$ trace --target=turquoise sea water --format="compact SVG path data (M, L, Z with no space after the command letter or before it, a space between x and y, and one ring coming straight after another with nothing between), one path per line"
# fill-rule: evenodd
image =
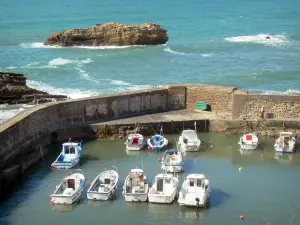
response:
M177 1L142 1L122 0L100 1L92 0L88 1L68 0L62 1L54 0L50 1L26 0L18 2L5 0L0 0L1 9L0 20L0 70L24 73L28 78L28 84L32 87L58 94L67 94L72 98L76 98L99 94L144 89L170 83L200 83L236 86L256 92L273 93L300 93L300 2L296 0L283 1L279 0L229 0L225 1L217 0L207 1L199 0ZM169 40L164 46L118 48L114 47L84 48L64 48L43 46L42 42L53 32L74 28L88 27L98 23L103 23L113 21L120 23L138 24L150 21L157 23L168 30ZM4 107L1 107L2 119L4 116ZM267 41L266 36L272 37Z

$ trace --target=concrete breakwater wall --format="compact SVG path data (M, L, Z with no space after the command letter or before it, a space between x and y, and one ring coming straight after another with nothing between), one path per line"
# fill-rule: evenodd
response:
M170 111L182 109L188 109L193 110L195 102L200 101L207 102L212 113L217 113L219 119L198 121L198 131L217 131L235 134L244 132L249 126L244 124L254 124L258 121L259 125L257 129L263 136L265 131L275 132L279 129L300 129L300 96L274 95L264 95L250 94L246 91L240 90L235 87L228 87L204 85L167 85L160 88L156 89L111 95L92 97L75 100L69 100L47 103L30 108L22 112L10 120L0 126L0 185L2 177L7 174L6 170L20 171L18 165L22 167L21 171L25 170L29 166L37 160L27 160L29 163L24 166L15 160L26 157L35 158L28 155L35 151L38 144L48 144L52 141L58 141L66 139L70 136L75 138L93 133L94 129L88 129L90 125L100 122L145 114ZM272 118L265 121L261 122L259 118L259 109L264 104L266 113L272 114ZM170 126L170 132L176 131L171 126L166 124L166 126ZM247 122L241 120L242 115L246 118ZM169 128L163 128L166 133ZM180 128L180 122L176 127ZM35 153L38 161L38 153ZM115 132L113 127L111 133ZM132 129L128 127L123 129Z

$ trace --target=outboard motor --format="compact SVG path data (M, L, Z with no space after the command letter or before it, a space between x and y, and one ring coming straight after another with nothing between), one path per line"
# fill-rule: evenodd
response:
M195 199L196 203L196 208L198 209L199 208L199 204L200 200L197 196Z

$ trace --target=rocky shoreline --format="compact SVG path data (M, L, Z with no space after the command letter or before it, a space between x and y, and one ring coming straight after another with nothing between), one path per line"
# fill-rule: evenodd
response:
M67 96L63 95L54 95L28 87L26 83L27 78L23 74L7 72L0 72L0 104L38 104L47 102L63 100L67 99Z
M160 25L149 22L144 24L138 25L134 25L120 24L113 22L102 24L97 24L94 26L88 28L65 30L67 31L52 33L44 43L46 45L73 46L116 46L139 45L156 45L165 44L168 40L167 30L160 27Z

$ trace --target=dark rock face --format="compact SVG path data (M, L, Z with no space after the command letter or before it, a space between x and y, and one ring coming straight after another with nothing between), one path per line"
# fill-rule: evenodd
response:
M41 91L31 88L26 85L26 77L22 74L13 73L7 72L0 72L0 104L6 104L4 103L13 104L24 104L22 103L31 104L35 104L47 102L50 102L54 100L63 100L67 99L67 96L61 95L52 95L45 92Z
M48 38L44 43L46 45L73 46L108 46L141 45L154 45L165 44L168 40L167 30L160 27L160 25L151 23L151 22L139 25L132 25L120 24L112 22L104 24L97 24L89 28L81 29L73 29L61 32L51 34Z

